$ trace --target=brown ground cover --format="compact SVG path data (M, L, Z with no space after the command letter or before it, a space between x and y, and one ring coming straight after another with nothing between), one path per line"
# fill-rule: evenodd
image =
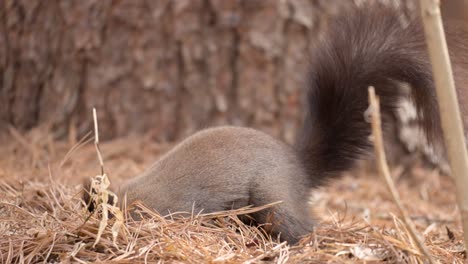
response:
M398 215L398 211L382 179L371 170L364 169L348 174L326 187L314 192L311 201L314 205L313 210L318 222L315 232L302 240L300 244L291 246L262 236L259 229L242 224L235 215L249 209L217 214L192 216L182 219L164 218L155 214L150 218L137 222L127 218L114 246L112 239L111 226L114 220L110 220L100 241L93 247L100 221L99 215L90 216L82 207L80 185L83 179L101 173L94 146L90 141L80 143L73 139L55 141L47 130L38 128L25 134L12 130L0 139L0 238L0 263L31 263L46 262L80 263L99 262L134 263L177 262L198 263L237 263L241 262L254 263L381 263L421 263L426 260L419 252ZM455 201L455 189L450 177L438 173L415 164L411 169L393 168L394 179L403 202L433 258L443 263L463 263L464 253L461 232L461 226ZM172 146L169 144L159 144L144 136L123 138L100 143L106 171L114 186L141 172Z

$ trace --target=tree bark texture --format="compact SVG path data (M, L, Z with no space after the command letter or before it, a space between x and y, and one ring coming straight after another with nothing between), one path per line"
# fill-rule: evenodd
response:
M24 130L43 124L51 125L54 135L63 136L73 127L81 135L91 130L92 122L91 108L97 107L101 138L105 139L132 134L150 134L155 140L174 140L206 127L224 124L243 125L257 128L291 142L301 117L299 109L311 45L316 38L324 15L333 14L337 8L350 5L351 1L286 0L161 0L148 1L138 0L81 0L59 1L0 0L0 130L9 125Z

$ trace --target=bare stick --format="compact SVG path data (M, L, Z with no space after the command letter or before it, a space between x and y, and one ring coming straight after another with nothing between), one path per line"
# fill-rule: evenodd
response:
M436 88L445 143L450 164L456 187L458 205L460 212L463 226L464 234L465 249L468 249L468 162L467 153L464 135L452 71L440 13L439 1L435 0L420 0L420 4L428 48L430 56Z
M372 137L374 145L375 155L376 155L379 172L384 178L390 192L399 210L399 212L403 219L403 221L410 234L412 239L416 244L421 252L428 260L431 264L436 263L432 258L421 239L418 237L416 229L414 225L403 206L400 198L393 181L390 175L390 171L387 163L384 149L381 125L380 110L379 100L375 94L374 87L369 87L369 99L371 111Z
M101 168L101 175L104 175L104 165L102 156L100 151L99 144L99 139L98 126L96 109L94 107L93 110L93 116L95 132L95 147L97 152L98 158Z

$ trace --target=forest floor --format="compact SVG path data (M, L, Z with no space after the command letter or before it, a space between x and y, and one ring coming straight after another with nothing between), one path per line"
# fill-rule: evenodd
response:
M149 218L138 222L125 217L124 224L114 244L112 238L112 225L115 220L111 219L97 244L93 246L96 240L101 218L98 214L89 216L80 199L82 179L100 174L100 167L92 139L79 144L74 138L55 142L47 131L36 129L24 134L10 128L9 135L0 138L0 238L0 263L78 263L107 262L130 263L153 262L188 263L285 263L381 263L423 263L427 261L412 241L382 178L371 170L365 169L345 175L328 186L315 191L311 201L317 222L316 230L295 246L265 238L257 228L244 225L238 219L234 212L204 216L200 215L179 219L164 218L154 214ZM442 263L463 263L465 254L462 239L461 225L456 202L454 184L449 176L445 176L416 164L410 168L393 167L392 171L401 199L433 259ZM115 187L126 179L141 173L172 145L153 143L149 137L128 137L100 143L106 173Z

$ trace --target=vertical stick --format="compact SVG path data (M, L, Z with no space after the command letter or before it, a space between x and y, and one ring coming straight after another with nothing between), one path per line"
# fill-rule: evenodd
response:
M465 249L468 249L468 163L466 146L457 98L455 88L452 71L440 14L439 0L420 0L422 16L430 58L431 59L439 106L442 125L445 143L452 172L455 180L458 204L462 220L464 235Z
M375 90L372 86L368 88L369 94L369 101L371 112L371 118L372 136L379 172L384 179L392 197L398 208L403 221L413 241L417 246L421 253L426 257L430 264L434 264L436 263L425 246L423 242L418 236L416 228L413 223L403 205L396 187L390 174L390 170L388 166L384 149L383 139L381 126L380 107L379 99L375 94Z
M93 109L93 115L95 134L95 147L97 152L98 158L100 164L101 170L101 175L104 175L104 168L103 159L100 151L99 144L99 137L98 126L96 109L94 107Z

